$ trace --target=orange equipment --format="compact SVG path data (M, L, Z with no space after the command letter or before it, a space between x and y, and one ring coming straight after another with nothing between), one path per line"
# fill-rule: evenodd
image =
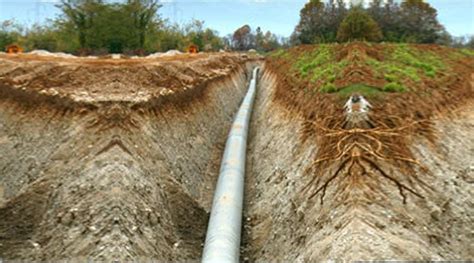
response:
M23 47L22 49L19 45L15 44L11 44L7 46L6 47L6 52L9 54L15 54L22 53L23 51Z
M192 44L188 46L187 52L191 54L197 54L198 52L198 46L193 44Z

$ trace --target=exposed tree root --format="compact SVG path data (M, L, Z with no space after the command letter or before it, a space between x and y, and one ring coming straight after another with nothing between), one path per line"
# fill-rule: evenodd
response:
M424 198L421 194L398 178L389 174L381 166L386 165L396 167L403 175L415 175L418 169L424 173L429 173L428 168L414 158L409 148L411 135L422 131L426 134L432 135L431 122L424 120L408 121L396 116L384 116L384 118L376 118L380 121L367 120L373 125L359 125L348 130L344 121L337 121L336 118L326 117L316 121L310 121L304 125L306 130L312 129L316 131L319 149L316 158L311 164L309 168L312 172L313 177L304 188L305 197L311 199L320 193L320 200L322 205L328 187L338 176L343 175L354 176L356 180L361 179L363 175L380 176L394 184L397 188L404 203L406 204L407 192L419 198ZM327 172L327 167L337 167L327 180L322 179ZM362 170L361 176L353 171L356 166ZM406 182L414 185L414 181L408 176ZM428 186L415 176L410 176L416 179L418 183ZM364 126L374 128L359 128Z

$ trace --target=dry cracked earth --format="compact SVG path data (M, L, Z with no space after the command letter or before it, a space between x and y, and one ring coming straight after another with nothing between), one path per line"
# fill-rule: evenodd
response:
M304 116L282 104L276 93L282 76L266 67L262 59L250 54L220 54L184 55L163 59L117 60L109 59L68 59L37 57L29 55L0 56L0 260L39 261L199 261L213 193L226 136L249 82L252 68L262 67L249 137L242 252L241 260L255 262L310 262L330 260L468 260L474 257L473 237L474 127L474 107L469 103L461 104L453 113L437 115L430 128L438 135L433 143L423 136L413 135L409 146L414 158L428 168L429 172L417 168L412 175L420 180L410 180L388 162L380 166L414 189L422 198L407 191L405 203L396 183L376 174L375 167L367 167L368 174L362 174L363 170L347 168L326 187L324 199L309 197L305 190L312 181L311 168L321 145L316 137L301 138L308 125ZM334 167L321 172L322 178L331 177Z

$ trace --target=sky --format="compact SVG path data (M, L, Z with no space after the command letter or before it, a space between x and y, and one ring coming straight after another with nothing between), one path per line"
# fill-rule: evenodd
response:
M183 23L188 22L194 19L204 20L206 26L218 31L221 36L231 33L240 26L248 24L253 28L260 26L263 31L270 31L282 36L289 36L298 22L300 10L308 0L161 0L163 6L159 11L161 16L168 19L172 22ZM474 0L426 0L438 10L438 17L440 21L453 36L474 35ZM57 0L0 0L0 21L14 19L21 24L30 25L34 23L41 23L58 15L58 9L54 6Z

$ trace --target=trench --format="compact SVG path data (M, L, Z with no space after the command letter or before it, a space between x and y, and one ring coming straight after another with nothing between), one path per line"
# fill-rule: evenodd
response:
M474 127L472 106L465 109L463 114L437 121L435 127L442 136L438 150L431 149L421 138L413 145L413 153L435 172L428 180L431 187L419 189L426 198L422 201L411 197L405 205L392 184L377 178L368 178L367 185L375 184L384 194L374 194L372 201L355 205L351 201L372 188L355 189L347 193L348 198L339 194L337 185L345 184L341 177L328 188L324 204L300 194L310 179L306 171L319 148L312 140L301 140L300 132L305 124L302 117L276 103L274 99L275 87L279 77L255 61L242 63L233 73L208 84L204 100L186 102L172 101L161 107L136 108L104 103L98 108L77 107L72 109L36 102L26 105L10 99L0 98L0 258L5 260L50 261L68 260L73 261L147 261L151 260L176 261L200 261L213 194L226 138L234 116L246 91L253 66L261 66L248 140L241 253L240 260L246 262L313 262L327 260L460 260L473 257L472 239L473 211L472 195L474 139L471 135Z
M472 196L474 139L472 135L474 107L468 105L459 110L460 114L444 116L434 121L434 128L439 137L435 148L423 137L415 138L411 149L417 159L427 166L431 174L419 171L414 175L424 181L415 187L424 198L409 196L405 205L394 183L379 176L369 176L362 179L360 184L351 188L343 187L351 177L347 175L338 177L328 186L323 204L318 198L309 198L304 189L312 179L308 169L317 152L318 146L314 138L303 140L301 135L305 124L302 116L282 106L274 97L279 76L263 68L264 73L260 80L249 135L243 223L243 241L241 249L241 259L245 262L316 262L330 260L346 261L369 260L463 260L473 257L472 239L473 209Z
M0 102L0 247L0 258L5 260L50 261L68 260L73 261L148 261L153 260L176 261L196 261L200 259L214 189L227 134L240 103L246 92L252 69L259 62L245 61L235 65L235 69L229 74L207 83L200 100L176 101L139 108L130 103L103 102L93 106L65 107L60 103L38 100L26 102L32 94L11 95L11 90Z

